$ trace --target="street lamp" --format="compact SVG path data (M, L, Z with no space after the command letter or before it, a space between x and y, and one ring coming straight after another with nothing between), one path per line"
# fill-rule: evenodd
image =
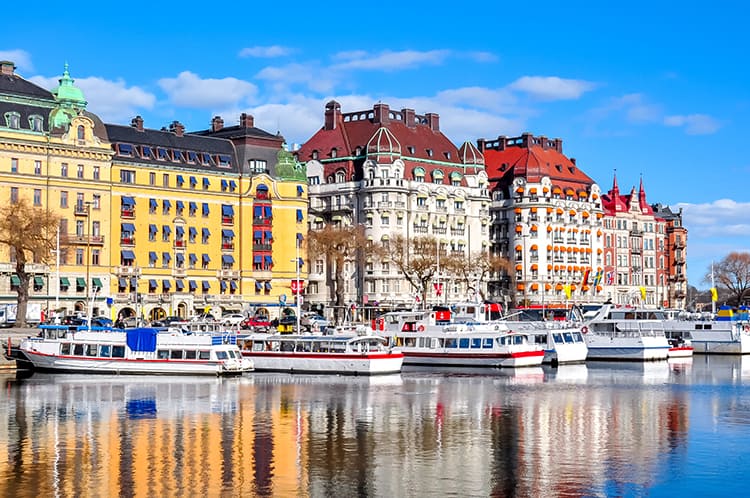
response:
M86 237L86 306L90 313L91 311L89 302L90 278L90 252L91 230L91 209L92 201L84 201L87 222Z
M296 284L297 290L295 295L296 311L296 332L300 333L301 328L300 319L300 301L301 297L300 280L300 263L299 259L300 239L297 237L295 237L295 254L296 276Z

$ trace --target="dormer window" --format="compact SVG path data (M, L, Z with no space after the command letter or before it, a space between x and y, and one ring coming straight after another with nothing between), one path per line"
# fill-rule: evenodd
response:
M415 152L415 147L413 146L408 146L407 149L410 154L414 154Z
M555 166L555 167L558 172L562 172L562 165L559 164Z
M83 125L79 125L77 128L77 139L80 140L84 140L85 138L85 129Z
M360 156L362 152L362 148L359 146L357 146L355 150L355 154L356 156Z
M446 159L450 160L451 158L451 152L447 151L449 152L444 152L444 154L446 158Z
M338 149L335 148L331 149L331 156L332 158L336 158L337 156L337 150Z
M30 126L31 130L35 132L42 132L43 130L43 119L41 116L37 115L33 115L29 117Z
M120 156L131 157L133 156L133 146L130 144L126 144L122 143L117 145L118 153Z
M16 112L9 112L5 114L6 126L12 129L20 129L20 114Z
M317 160L318 158L318 151L316 150L315 149L312 153L312 158L313 160Z
M431 149L426 149L426 152L428 157L432 157L433 155L433 150Z

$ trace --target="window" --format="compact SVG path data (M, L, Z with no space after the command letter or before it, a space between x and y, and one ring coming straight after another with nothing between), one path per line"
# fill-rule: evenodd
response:
M136 172L132 170L121 170L120 173L120 182L123 183L130 184L134 184L135 182L135 176Z
M42 162L39 160L35 160L34 163L34 174L37 175L41 175L42 171Z
M162 180L163 187L169 187L169 174L163 174L163 182Z
M324 270L324 261L321 259L319 259L315 261L315 273L320 274L322 274Z
M169 226L165 225L162 230L162 241L165 242L169 242L171 230Z
M10 192L10 200L11 204L17 204L18 202L18 187L11 187Z
M266 172L267 168L267 161L263 160L251 159L248 162L250 171L256 173L262 173Z
M41 116L37 115L33 115L29 117L30 127L32 131L38 132L42 132L43 130L43 119Z
M75 264L79 266L85 265L84 264L84 250L81 248L77 248L75 254Z
M101 207L101 195L99 194L93 194L92 197L92 208L95 209L100 209Z
M68 206L68 192L66 191L61 191L60 194L60 207L63 208L67 208Z
M83 179L84 177L84 165L82 164L78 164L77 167L77 178L79 179Z
M5 113L5 117L7 126L12 129L20 129L20 114L16 112L9 112Z
M98 249L93 249L91 255L91 265L96 266L100 265L100 250Z
M11 173L18 173L18 159L16 158L11 158Z
M85 129L83 125L79 125L77 128L77 139L80 140L84 140L85 138Z
M154 172L150 172L149 175L149 185L154 186L156 181L156 173Z

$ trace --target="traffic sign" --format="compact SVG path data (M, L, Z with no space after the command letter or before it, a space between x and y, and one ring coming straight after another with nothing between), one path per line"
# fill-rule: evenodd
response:
M286 299L287 299L285 294L281 294L279 297L279 301L282 305L286 303Z

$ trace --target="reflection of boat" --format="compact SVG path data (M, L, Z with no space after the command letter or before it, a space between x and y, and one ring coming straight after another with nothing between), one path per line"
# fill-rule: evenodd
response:
M667 358L670 346L665 335L664 325L665 315L659 310L635 308L627 306L621 307L606 303L597 310L587 312L583 317L584 324L582 328L588 348L588 359L597 360L633 360L637 361L660 360Z
M252 370L252 362L243 358L234 341L234 336L225 333L221 334L193 332L186 333L177 329L136 328L123 330L117 329L91 329L83 328L73 329L60 325L41 326L40 337L27 338L12 352L18 368L26 368L37 371L76 372L91 374L151 374L174 375L237 375Z
M320 336L276 334L246 334L238 337L237 341L244 357L252 359L256 370L267 371L349 374L388 374L400 371L404 360L404 354L390 350L387 346L383 338L375 336L325 335Z
M567 365L560 365L554 369L550 369L549 374L554 378L555 382L576 383L585 383L588 376L588 367L584 364L571 364Z

